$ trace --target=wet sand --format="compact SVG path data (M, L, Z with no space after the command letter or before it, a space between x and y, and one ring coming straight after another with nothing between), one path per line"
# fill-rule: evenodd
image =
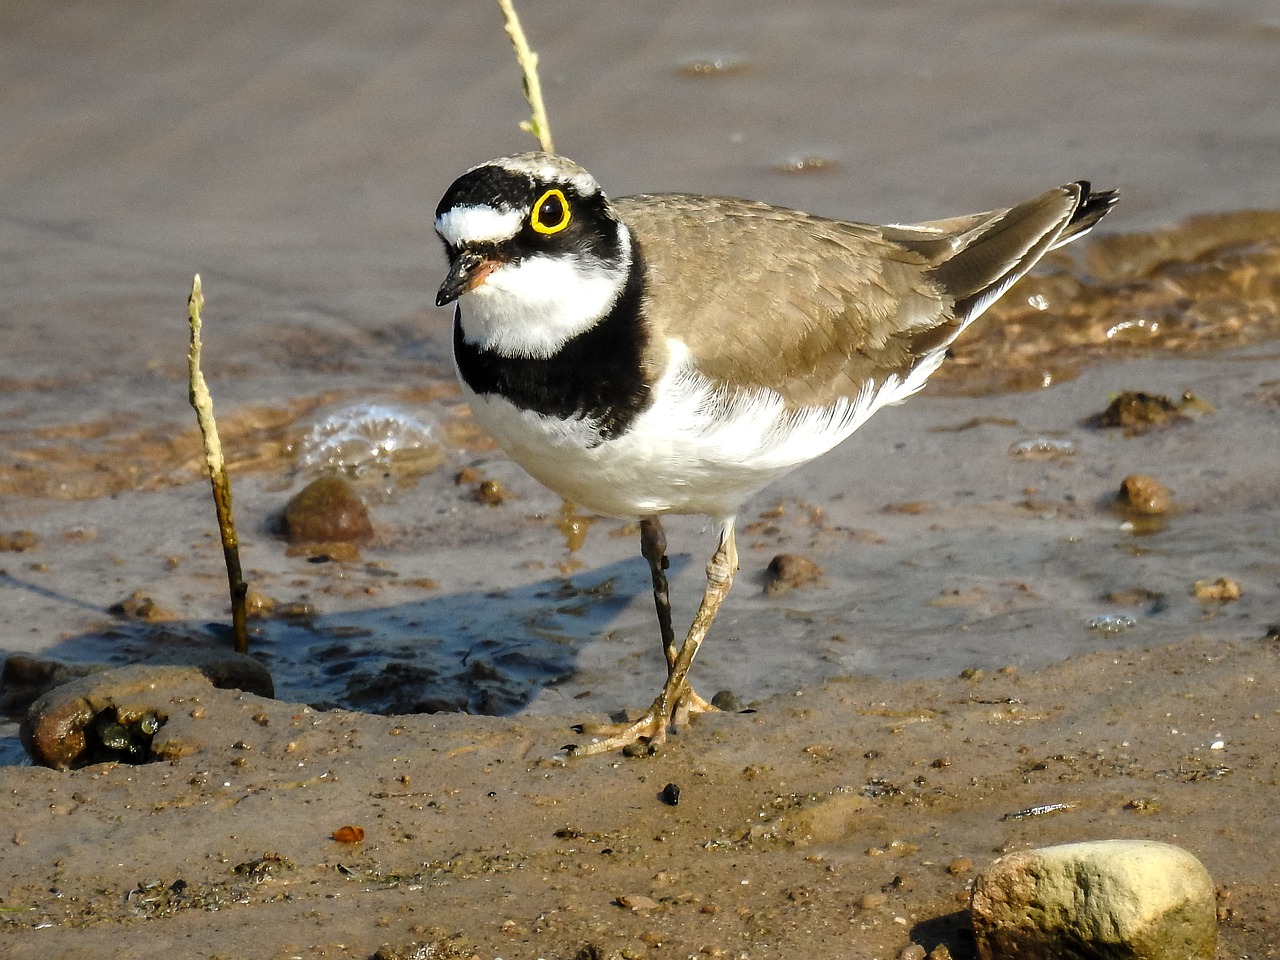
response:
M1278 904L1273 861L1260 838L1273 836L1280 721L1276 711L1277 641L1194 641L1156 651L1088 655L1029 674L1007 671L941 681L892 683L864 678L829 683L761 704L755 713L702 718L656 758L572 763L544 760L567 735L565 718L385 717L309 708L227 691L160 688L169 720L161 734L190 753L184 759L135 767L99 765L68 773L8 767L0 770L7 811L3 941L9 958L190 956L367 957L388 943L394 956L895 956L910 943L970 957L964 910L973 873L1009 849L1093 838L1158 838L1193 850L1220 883L1220 957L1273 957ZM360 843L332 839L344 826L361 828Z
M743 512L743 573L693 673L704 694L727 688L758 712L706 718L651 760L557 763L571 723L645 705L662 664L634 530L602 519L569 551L558 504L477 434L450 381L446 313L428 306L443 266L428 224L438 194L469 163L526 147L516 72L494 10L384 2L367 5L19 5L0 15L1 152L0 535L24 534L0 555L1 652L88 662L164 661L225 644L225 580L185 387L185 298L193 272L205 278L206 365L232 463L246 570L276 611L255 623L254 650L276 677L277 702L214 691L171 704L164 733L199 746L183 760L62 772L0 767L7 847L0 876L0 941L7 956L370 956L382 942L449 955L573 957L585 944L627 956L895 955L910 941L968 956L959 916L973 872L1007 848L1109 835L1170 841L1199 855L1224 889L1221 957L1270 956L1278 876L1257 843L1275 832L1276 656L1277 417L1275 216L1236 213L1276 206L1280 22L1269 4L978 4L951 11L895 5L655 6L601 15L596 5L551 2L523 11L542 65L558 147L587 163L611 192L676 189L755 196L837 216L900 221L993 207L1082 175L1125 192L1102 237L1045 269L989 317L926 394L878 416L843 448L773 487ZM286 550L272 519L309 475L296 467L297 446L316 417L355 400L394 403L433 424L443 465L362 478L377 533L355 556L326 563ZM1183 421L1138 436L1089 424L1121 389L1202 400ZM677 616L691 617L711 539L695 518L670 523ZM1121 479L1151 473L1173 491L1173 511L1135 530L1111 506ZM764 567L780 552L803 554L824 570L816 581L772 597L761 590ZM493 507L453 480L459 470L502 482L510 497ZM1196 598L1193 585L1225 576L1243 588L1233 603ZM1000 818L1048 802L1072 807L1040 818ZM1039 440L1069 455L1024 457L1017 445ZM1099 615L1133 619L1122 633L1089 628ZM329 839L345 823L366 830L354 846ZM682 787L677 808L657 798L668 781ZM498 716L421 715L429 706ZM1204 212L1228 216L1160 232Z

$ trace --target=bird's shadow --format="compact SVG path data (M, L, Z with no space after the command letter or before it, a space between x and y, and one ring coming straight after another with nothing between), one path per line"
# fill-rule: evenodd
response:
M541 690L574 678L581 650L611 627L623 609L639 596L649 594L649 578L642 562L630 558L575 575L547 578L522 587L499 591L463 591L385 607L320 615L297 609L250 621L249 652L271 672L277 698L316 706L385 714L456 712L502 716L517 713ZM229 625L172 620L155 623L117 615L108 625L65 639L40 657L71 663L123 664L181 662L193 655L233 649ZM0 712L15 716L39 691L25 696L10 685L0 698ZM25 582L5 574L6 586L27 589ZM688 559L672 556L673 575Z

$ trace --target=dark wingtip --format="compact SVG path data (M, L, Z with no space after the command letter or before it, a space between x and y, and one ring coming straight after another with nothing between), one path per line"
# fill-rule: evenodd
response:
M1090 180L1081 180L1076 182L1076 186L1080 188L1080 202L1073 220L1089 215L1096 214L1095 222L1120 200L1120 189L1112 189L1095 191Z
M1094 191L1090 180L1080 180L1072 184L1079 192L1078 204L1062 234L1063 242L1082 235L1098 223L1120 199L1120 191L1116 189Z

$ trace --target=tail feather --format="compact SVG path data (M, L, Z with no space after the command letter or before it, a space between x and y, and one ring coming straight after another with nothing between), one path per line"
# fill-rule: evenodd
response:
M1073 185L1080 189L1080 199L1074 212L1059 238L1050 249L1054 249L1079 238L1088 233L1109 211L1119 200L1119 190L1110 190L1094 192L1090 181L1082 180Z
M1079 181L1049 191L1011 209L990 214L895 229L894 239L935 263L928 274L955 301L951 320L916 336L912 342L917 356L926 356L946 346L1049 252L1088 233L1119 199L1118 190L1094 192L1089 181Z
M931 275L955 300L954 315L962 327L975 319L1049 251L1079 238L1091 230L1118 200L1118 191L1093 192L1088 181L1079 181L1048 192L1016 207L973 230L953 256L937 265Z

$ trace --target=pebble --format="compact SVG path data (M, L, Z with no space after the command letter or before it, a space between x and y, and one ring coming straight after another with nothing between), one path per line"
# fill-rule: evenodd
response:
M972 871L974 865L972 860L968 857L961 856L953 859L947 866L947 872L953 876L958 876L966 874Z
M1201 602L1227 603L1237 600L1242 596L1243 591L1237 582L1227 577L1220 577L1216 581L1204 580L1196 581L1194 585L1194 594L1197 600Z
M1135 473L1124 478L1117 494L1117 504L1123 511L1140 516L1155 516L1167 513L1170 507L1172 495L1166 486L1154 477Z
M473 498L478 502L493 507L499 506L506 501L509 495L501 482L495 479L484 479L476 487L473 492Z
M729 690L720 690L712 698L711 703L718 709L725 712L739 712L743 710L743 704L736 694Z
M177 619L177 614L156 604L152 598L140 590L135 590L127 597L113 604L108 608L109 612L117 616L148 622L157 622Z
M373 528L367 509L352 484L342 477L328 476L313 481L289 501L284 510L284 526L286 538L291 544L352 543L370 539L373 535Z
M1071 960L1083 956L1112 957L1121 960L1213 960L1217 931L1215 886L1208 872L1191 853L1172 845L1150 841L1106 840L1075 843L1016 852L998 859L976 879L970 908L979 960Z
M1151 394L1140 391L1124 391L1114 398L1106 409L1092 418L1092 425L1105 428L1122 428L1131 434L1144 432L1155 427L1163 426L1188 418L1183 409L1192 404L1196 398L1186 395L1181 403L1173 401L1168 396Z
M23 552L34 548L39 544L39 539L35 533L29 530L17 530L0 534L0 552Z
M778 554L770 561L765 574L764 591L765 595L777 595L794 588L806 585L820 578L824 572L820 566L809 558L792 554Z

